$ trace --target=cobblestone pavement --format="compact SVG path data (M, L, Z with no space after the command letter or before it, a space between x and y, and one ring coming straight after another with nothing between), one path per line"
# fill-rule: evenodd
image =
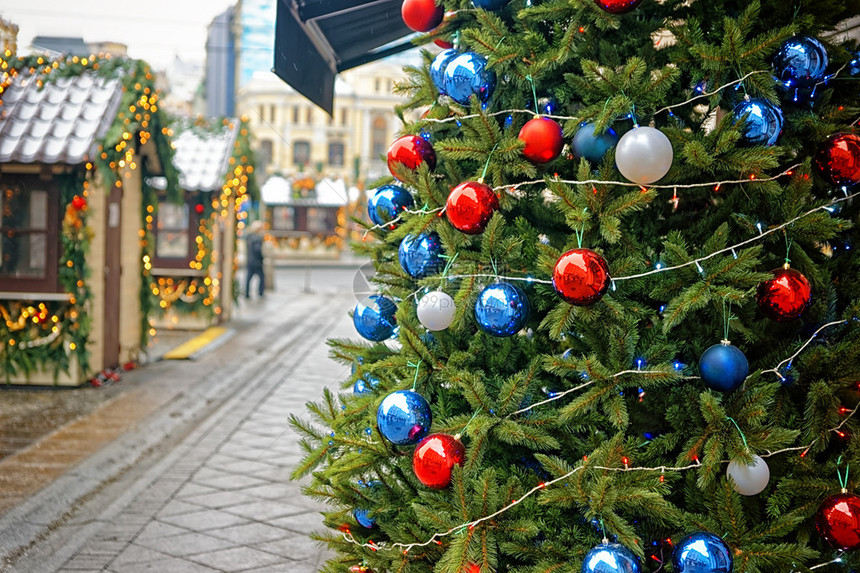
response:
M304 416L304 402L318 399L324 386L336 388L349 369L328 360L325 338L355 335L347 311L356 303L350 288L355 269L324 270L316 274L317 293L301 292L287 281L262 301L251 301L236 324L238 332L229 343L196 361L158 362L135 373L152 379L142 388L175 394L157 413L129 429L122 437L72 469L55 482L0 518L0 567L3 571L79 573L83 571L105 571L114 573L243 571L300 573L316 571L327 553L307 535L322 526L318 504L301 496L302 483L289 482L290 469L300 458L298 438L286 424L290 412Z

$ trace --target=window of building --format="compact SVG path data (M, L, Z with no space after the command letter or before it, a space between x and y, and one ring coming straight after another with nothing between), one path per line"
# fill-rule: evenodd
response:
M330 142L328 148L328 162L329 166L344 166L344 144L341 142Z
M344 107L341 111L341 125L345 127L348 123L348 110Z
M190 217L190 210L187 204L178 205L164 201L160 201L156 215L156 244L155 253L156 259L171 259L175 262L187 262L191 260Z
M374 81L374 91L378 94L381 90L381 79L377 78Z
M317 208L308 208L307 213L307 231L314 233L329 233L333 231L333 225L330 224L327 209Z
M376 159L387 152L388 139L387 134L387 125L385 120L383 117L377 116L372 120L371 139L372 158Z
M313 123L313 109L309 107L310 108L306 108L306 123L310 125L311 124Z
M260 144L258 158L259 167L264 171L269 164L271 163L273 155L273 142L268 139L261 139Z
M299 107L297 106L293 106L292 111L292 120L293 124L298 124L299 122Z
M269 107L269 117L270 123L274 124L276 121L276 106L272 103Z
M293 163L294 165L303 167L309 165L310 161L310 143L307 141L300 140L293 143Z
M258 112L259 120L261 123L265 121L265 117L264 113L266 108L262 105L260 105L258 109Z
M46 189L43 181L26 177L0 188L0 277L5 289L39 292L59 292L57 274L59 251L59 235L58 198L56 194Z
M295 229L295 215L293 207L285 206L274 206L272 209L272 216L271 227L273 231L291 231Z

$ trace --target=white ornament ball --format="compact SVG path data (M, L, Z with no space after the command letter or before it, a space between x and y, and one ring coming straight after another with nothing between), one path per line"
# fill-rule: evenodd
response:
M440 331L449 327L453 321L455 313L455 304L453 298L443 291L433 291L426 294L418 301L417 308L417 315L418 319L424 327L431 331Z
M662 178L669 170L673 161L673 150L670 139L658 129L646 126L632 129L623 135L616 146L616 165L622 175L631 181L643 185L655 182Z
M757 495L765 489L769 481L770 475L769 468L764 459L757 455L753 455L753 464L748 466L743 461L739 462L734 460L729 463L726 474L734 480L734 488L736 492L742 495L749 496Z

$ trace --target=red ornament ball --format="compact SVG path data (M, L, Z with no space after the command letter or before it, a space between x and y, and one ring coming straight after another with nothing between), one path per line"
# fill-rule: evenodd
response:
M841 493L827 497L819 507L816 513L815 526L820 535L834 548L847 551L860 549L860 496L848 493Z
M786 321L798 318L809 305L811 301L811 287L806 277L800 272L790 268L783 267L772 270L774 277L759 284L757 290L757 298L758 304L764 314L775 321Z
M601 298L608 288L610 281L608 265L603 257L590 249L578 248L566 252L558 259L553 272L553 285L555 289L566 301L578 306L584 306L592 304Z
M87 205L87 201L83 196L75 195L72 199L71 203L73 208L78 211L85 209Z
M840 186L860 183L860 136L852 133L838 133L829 138L815 156L814 164L819 173L832 184Z
M444 11L441 6L437 6L434 0L404 0L402 4L401 11L402 18L408 27L417 32L428 32L437 26L442 22L444 15Z
M451 483L452 470L455 465L463 465L465 453L465 448L459 440L447 434L438 433L427 436L417 445L413 455L413 467L415 474L424 485L433 489L443 489Z
M412 135L407 135L399 138L390 146L387 155L387 161L390 172L399 180L396 170L395 165L402 165L411 170L416 170L421 163L426 163L431 170L435 169L436 163L436 154L431 144L420 136Z
M519 133L518 138L525 142L524 155L530 162L537 164L542 164L553 160L560 155L563 145L562 127L554 120L542 117L536 117L525 124Z
M498 198L493 189L481 182L472 181L462 183L453 189L449 195L446 206L446 214L449 221L455 228L466 234L479 234L483 231L495 211L499 206Z
M620 14L628 12L634 9L640 4L642 0L595 0L595 3L602 9L607 12L614 14Z
M434 43L438 46L443 49L448 49L453 48L454 44L440 38L436 38L435 40L434 38Z

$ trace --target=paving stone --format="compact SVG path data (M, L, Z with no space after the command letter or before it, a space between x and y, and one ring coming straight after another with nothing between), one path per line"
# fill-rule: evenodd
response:
M220 490L239 489L255 485L261 485L267 483L267 480L256 477L238 475L224 472L218 477L214 477L202 480L195 479L194 483L200 484Z
M239 525L249 523L248 520L232 514L217 510L205 510L174 516L165 517L159 518L163 521L180 527L184 527L193 531L202 531Z
M133 565L145 563L166 559L167 555L151 549L136 545L130 545L120 553L110 565L110 567L124 569Z
M254 548L281 556L294 561L299 561L311 559L322 554L324 550L323 546L311 539L303 536L297 536L295 537L253 545Z
M146 539L152 539L166 536L179 535L190 532L188 531L190 530L160 521L152 521L144 527L136 538L137 540Z
M192 503L201 506L213 509L220 509L229 507L244 503L251 503L255 501L253 497L240 491L217 491L212 493L196 496L188 500ZM184 502L175 502L181 504Z
M218 489L211 487L193 483L190 483L183 486L177 493L175 497L181 499L214 492L219 491Z
M246 547L238 547L196 556L195 555L194 561L221 571L245 571L249 569L275 564L281 562L282 558L276 555Z
M184 557L206 552L218 551L232 547L235 544L226 540L199 533L186 533L186 534L156 538L152 539L138 540L138 544L158 551L174 557Z
M219 570L208 567L204 565L186 560L175 558L169 558L144 563L124 564L109 571L115 573L215 573Z
M306 534L312 531L317 531L325 528L324 524L323 517L319 511L314 511L275 519L270 522L273 525L296 532Z
M157 516L171 516L200 511L201 507L206 505L204 504L198 504L192 500L187 501L171 500L168 504L158 511Z
M270 501L258 501L253 503L244 503L228 508L227 511L253 520L267 522L276 518L306 513L308 509L280 502Z
M282 528L262 523L247 523L229 527L207 531L207 534L233 542L237 544L248 545L270 541L283 538L290 534Z

